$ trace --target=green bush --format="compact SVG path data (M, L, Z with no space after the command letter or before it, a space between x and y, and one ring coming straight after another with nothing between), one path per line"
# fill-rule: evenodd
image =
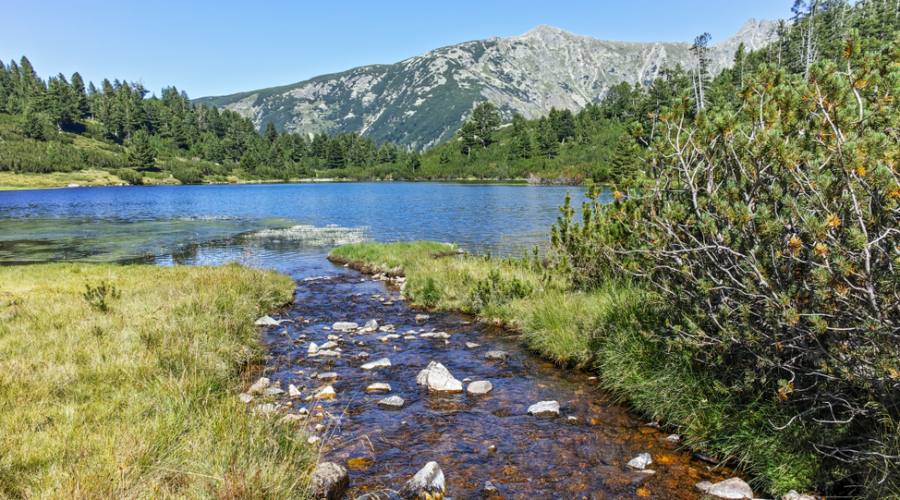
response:
M112 173L121 179L129 184L134 185L143 185L143 176L138 172L130 168L123 168L121 169L115 169Z
M183 184L200 184L203 180L203 174L198 168L178 165L179 166L172 166L171 175Z

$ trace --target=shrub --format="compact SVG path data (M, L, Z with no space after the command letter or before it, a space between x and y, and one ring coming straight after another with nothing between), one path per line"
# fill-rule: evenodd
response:
M143 176L138 172L130 168L123 168L121 169L115 169L112 173L121 179L129 184L134 185L143 185Z

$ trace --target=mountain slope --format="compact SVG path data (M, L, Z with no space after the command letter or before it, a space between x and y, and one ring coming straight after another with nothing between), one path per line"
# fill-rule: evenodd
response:
M515 111L531 119L544 114L552 107L576 110L600 99L611 86L621 82L637 83L652 80L664 66L694 66L689 43L652 42L644 43L605 41L573 34L550 26L539 26L520 36L473 41L441 48L393 64L365 66L289 85L224 96L201 98L196 102L233 110L251 119L258 128L271 121L280 129L299 133L318 133L359 132L378 141L389 140L421 150L451 137L476 102L487 99L498 105L507 118ZM711 47L713 73L728 65L738 45L743 42L749 51L763 46L774 38L775 22L750 20L735 35Z

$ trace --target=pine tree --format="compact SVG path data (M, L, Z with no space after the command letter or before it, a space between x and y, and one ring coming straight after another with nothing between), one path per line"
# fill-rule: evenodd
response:
M538 123L537 136L538 148L542 156L549 159L553 158L558 154L559 144L557 135L549 119L547 117L539 119Z
M127 160L129 167L139 171L144 171L153 169L155 165L155 150L150 141L149 135L144 130L138 130L129 137L127 153Z
M76 72L71 76L70 87L74 101L74 107L77 119L84 119L88 117L90 113L90 107L83 79L80 74L80 73ZM93 89L93 84L90 85Z
M514 114L512 121L512 135L508 157L511 159L524 159L531 158L533 154L533 142L530 129L525 118L518 114Z
M37 140L43 140L47 139L46 132L45 122L41 114L36 112L29 108L26 111L23 117L21 125L21 132L26 137Z
M278 131L275 127L273 122L269 121L266 125L265 129L264 136L270 143L274 143L278 139L279 135Z
M477 142L484 148L486 148L493 143L493 135L500 124L500 115L495 105L487 101L477 105L473 110L471 120L474 126L474 134Z

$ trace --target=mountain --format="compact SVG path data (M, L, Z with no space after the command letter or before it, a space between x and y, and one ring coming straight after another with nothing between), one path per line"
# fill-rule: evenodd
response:
M281 130L303 133L358 132L377 141L389 140L418 149L423 149L450 138L477 101L488 100L499 106L506 118L517 112L530 119L545 114L552 107L577 110L602 98L611 86L624 81L631 83L646 82L654 78L662 68L679 64L688 68L694 65L689 43L604 41L543 25L519 36L472 41L441 48L393 64L363 66L293 84L223 96L201 98L196 102L233 110L251 119L258 128L271 121ZM776 22L749 20L734 36L711 46L712 68L714 72L730 64L739 44L744 43L748 50L762 47L774 38Z

